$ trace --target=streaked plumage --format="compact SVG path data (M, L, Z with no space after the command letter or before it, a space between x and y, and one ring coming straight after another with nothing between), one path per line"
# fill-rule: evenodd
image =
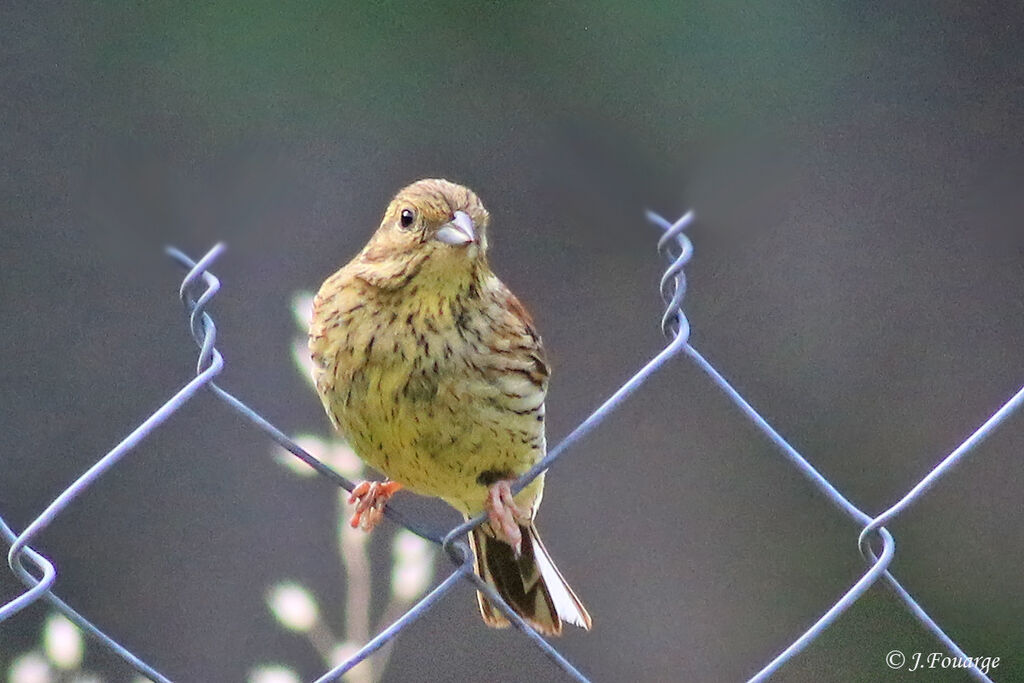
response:
M474 192L444 180L422 180L400 191L387 209L380 226L364 249L347 265L325 281L316 298L309 337L316 385L329 417L365 461L393 481L417 493L441 498L470 517L484 510L489 493L530 468L545 454L544 405L549 373L541 342L524 307L491 271L486 260L488 214ZM509 535L488 522L473 534L479 574L494 585L524 618L546 633L559 633L562 619L589 628L590 618L547 556L532 521L542 496L543 477L539 477L514 498L520 513ZM488 624L500 627L508 622L481 597L481 611ZM519 525L523 550L517 558L514 546ZM370 502L382 503L386 495Z

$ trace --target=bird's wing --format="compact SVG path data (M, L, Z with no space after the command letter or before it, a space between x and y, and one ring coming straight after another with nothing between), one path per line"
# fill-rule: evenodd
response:
M488 352L485 363L486 373L490 382L500 389L502 406L519 415L541 416L537 423L539 433L543 433L543 408L550 372L542 342L534 327L531 317L521 303L501 281L493 277L484 285L485 295L490 301L491 305L484 319L490 321L485 337Z
M546 393L550 371L542 341L536 330L531 316L515 295L503 285L504 293L507 297L506 309L510 312L513 319L512 327L519 341L519 350L525 355L531 379Z
M350 325L350 318L364 308L364 294L347 268L343 268L326 280L314 299L312 316L309 329L308 344L313 368L312 372L315 385L331 421L338 427L338 419L332 407L334 387L337 377L337 366L339 362L350 362L351 349L344 346L349 337L345 334L339 334L337 328Z

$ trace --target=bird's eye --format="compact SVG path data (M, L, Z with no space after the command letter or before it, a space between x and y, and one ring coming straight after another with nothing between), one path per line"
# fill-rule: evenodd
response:
M402 228L408 228L412 225L415 220L415 215L413 211L409 209L405 209L401 211L400 220L400 224Z

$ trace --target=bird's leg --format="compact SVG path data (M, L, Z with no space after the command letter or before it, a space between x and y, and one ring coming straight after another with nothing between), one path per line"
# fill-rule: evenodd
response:
M355 510L350 524L352 528L360 528L364 531L369 532L378 524L383 517L383 510L385 505L394 493L401 489L402 485L393 481L362 481L353 490L347 502L355 505Z
M517 558L521 552L522 536L518 521L527 517L516 504L511 491L510 484L513 480L500 480L489 487L485 505L485 509L488 515L491 528L497 538L509 544L514 550Z

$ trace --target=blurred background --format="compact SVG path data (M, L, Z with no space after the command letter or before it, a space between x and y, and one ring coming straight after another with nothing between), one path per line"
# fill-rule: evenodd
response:
M876 514L897 500L1024 383L1023 9L1019 3L715 3L203 3L4 3L0 20L0 514L19 532L62 490L189 379L197 357L176 294L182 273L161 252L170 243L197 257L222 239L229 247L214 268L224 287L212 305L227 366L219 382L289 433L331 436L320 403L292 360L295 294L314 289L363 245L395 190L420 177L441 176L474 187L492 213L492 265L537 318L554 370L548 404L549 444L558 441L663 345L657 282L664 267L642 210L698 213L686 303L696 347L853 502ZM556 646L595 680L743 680L791 643L862 574L856 526L828 503L692 364L680 357L551 471L540 521L548 547L595 617L593 633L569 632ZM346 574L337 552L337 490L323 479L297 476L274 461L272 443L209 395L203 393L77 500L33 545L58 567L57 593L164 674L181 681L241 681L260 664L281 663L308 681L328 668L307 635L285 629L267 606L268 590L286 579L315 594L321 618L336 633L345 627ZM898 543L892 571L967 653L1003 658L994 680L1024 680L1024 461L1024 416L1018 414L890 527ZM465 586L398 638L384 680L559 680L552 665L519 634L485 629ZM783 681L967 680L963 672L893 673L884 664L885 653L942 650L897 598L879 584L776 678ZM37 604L0 626L0 672L37 647L49 609ZM385 528L366 546L375 564L374 619L384 611L394 528ZM79 667L104 681L132 681L130 667L89 641ZM457 519L443 504L403 497L398 503L440 529ZM21 584L1 571L0 603L19 595Z

